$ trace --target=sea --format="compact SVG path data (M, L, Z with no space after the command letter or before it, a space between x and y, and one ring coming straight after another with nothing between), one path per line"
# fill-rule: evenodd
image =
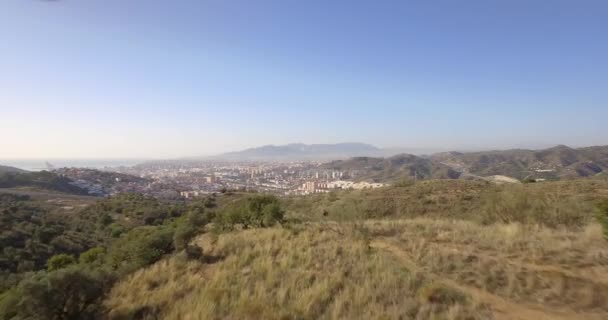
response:
M146 159L20 159L0 159L0 165L15 167L21 169L31 171L36 171L47 170L55 168L74 167L83 168L100 169L133 166L140 163L146 162Z

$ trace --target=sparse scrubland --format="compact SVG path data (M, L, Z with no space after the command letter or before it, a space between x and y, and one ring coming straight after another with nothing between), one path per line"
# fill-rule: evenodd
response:
M60 255L47 263L54 270L25 281L0 299L5 306L10 302L39 301L28 295L42 283L60 283L66 276L87 280L96 285L85 291L99 294L86 309L70 309L77 318L132 319L544 319L607 319L608 313L608 181L602 178L513 185L461 180L405 182L383 189L339 192L281 199L251 193L228 193L195 206L168 206L175 212L161 219L136 220L137 214L128 219L122 216L138 212L133 205L135 198L118 199L84 210L88 214L109 208L112 221L128 229L108 242L107 249L92 249L75 261ZM0 319L21 319L26 317L13 310L11 318L0 310ZM100 274L110 275L111 282L96 282ZM70 319L58 311L52 319ZM143 214L155 217L163 210ZM140 221L137 227L127 222Z
M206 233L193 242L202 248L206 259L190 260L178 254L132 274L113 288L105 302L108 317L114 319L452 319L605 319L608 315L608 245L604 239L602 227L595 218L601 214L597 207L608 197L608 182L604 180L575 180L525 185L494 185L484 182L462 181L431 181L414 184L406 183L379 190L349 191L284 199L286 217L282 224L267 228L252 228Z

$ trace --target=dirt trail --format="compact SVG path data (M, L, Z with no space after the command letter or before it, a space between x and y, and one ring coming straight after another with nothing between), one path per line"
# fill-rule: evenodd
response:
M427 272L421 268L408 256L407 252L395 245L385 240L380 240L376 239L371 242L371 247L389 252L399 260L407 268L413 271L420 271L429 277L448 286L470 295L476 300L482 303L489 305L495 312L496 319L501 320L584 320L596 320L604 319L604 315L587 313L578 313L568 310L556 311L558 310L547 310L543 305L529 304L519 304L477 288L463 285L439 275Z

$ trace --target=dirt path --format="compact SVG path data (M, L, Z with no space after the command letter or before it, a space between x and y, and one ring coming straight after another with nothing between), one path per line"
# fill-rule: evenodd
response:
M548 311L543 305L529 304L519 304L477 288L463 285L439 275L427 272L421 268L408 256L407 252L388 241L376 239L371 242L371 247L389 252L401 262L407 268L413 271L421 271L427 276L448 286L470 295L477 301L484 303L490 306L494 312L496 319L501 320L580 320L586 319L591 320L596 320L604 319L604 315L587 313L583 314L567 310L558 311L553 309Z

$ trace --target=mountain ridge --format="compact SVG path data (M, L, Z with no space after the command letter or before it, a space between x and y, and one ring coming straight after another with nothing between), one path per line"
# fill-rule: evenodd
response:
M250 148L239 151L224 153L210 158L215 159L241 161L242 160L258 161L269 160L327 160L347 158L358 156L378 156L382 155L382 149L370 144L355 142L346 142L348 143L325 144L314 144L294 143L283 145L266 145L258 147Z
M389 157L358 157L342 160L336 160L323 164L323 169L357 172L360 178L382 182L389 182L406 178L431 179L481 178L496 176L503 176L510 177L520 180L530 179L534 180L591 177L608 173L608 146L600 146L573 148L563 145L558 145L554 147L539 150L519 149L467 152L452 151L436 153L429 156L419 156L408 154L402 154Z

